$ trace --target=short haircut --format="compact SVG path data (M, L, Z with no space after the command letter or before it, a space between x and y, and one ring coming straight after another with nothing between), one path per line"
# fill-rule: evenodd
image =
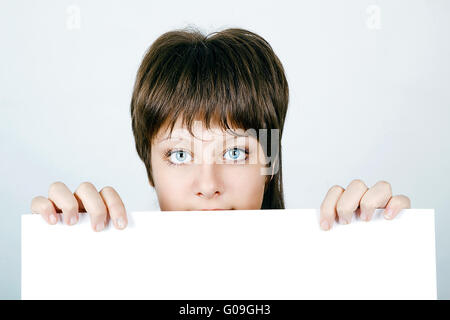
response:
M146 166L149 183L154 186L151 163L151 145L159 130L165 126L170 127L170 133L178 118L182 116L182 123L192 135L192 125L195 120L202 120L208 130L212 125L217 125L225 131L233 128L248 129L270 129L278 129L279 133L277 171L266 184L261 209L284 209L284 202L282 178L281 140L289 99L289 90L283 66L268 42L260 36L248 30L237 28L231 28L205 35L193 27L166 32L156 39L146 52L137 73L132 96L131 105L132 127L137 153Z

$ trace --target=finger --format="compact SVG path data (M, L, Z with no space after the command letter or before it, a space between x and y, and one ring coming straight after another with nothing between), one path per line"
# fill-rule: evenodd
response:
M113 222L115 227L118 229L124 229L128 223L127 218L125 207L119 195L114 188L108 186L103 188L100 192L100 194L104 201L106 205L109 215Z
M328 191L321 205L320 210L320 225L323 230L329 230L332 226L334 222L336 215L336 204L339 198L344 191L342 187L337 185L333 185Z
M373 215L376 208L384 208L392 196L392 191L390 183L383 181L379 181L367 191L361 199L360 204L361 213L360 218L365 221L370 221Z
M65 224L69 225L73 225L77 223L78 219L78 203L73 194L64 183L60 182L55 182L50 185L48 195L49 200L53 202L56 207L60 208L63 214L63 220Z
M389 220L395 218L399 212L403 209L407 209L411 208L411 202L409 198L407 196L403 195L398 195L391 197L391 198L387 204L384 213L384 217Z
M105 228L107 221L107 209L103 200L99 194L97 190L93 184L89 182L82 182L76 191L75 194L79 199L82 203L88 214L90 215L91 225L94 231L101 231Z
M56 210L52 202L48 199L42 196L38 196L34 198L33 197L31 204L31 212L33 213L40 214L47 222L48 223L53 225L57 223L58 219L57 215Z
M339 219L339 223L344 224L348 224L351 222L353 214L357 209L360 204L361 199L368 189L366 185L363 181L359 179L354 179L348 186L338 201L336 206L337 214Z

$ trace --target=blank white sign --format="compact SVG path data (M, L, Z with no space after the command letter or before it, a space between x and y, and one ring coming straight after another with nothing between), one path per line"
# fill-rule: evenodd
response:
M104 231L97 233L91 230L89 216L82 214L78 225L49 225L38 215L22 215L22 299L281 299L436 299L436 275L434 209L404 209L393 221L385 220L377 209L373 221L365 222L354 217L350 225L336 225L329 231L320 231L318 209L288 209L283 210L242 210L214 212L188 211L129 212L129 226L121 231L110 226Z

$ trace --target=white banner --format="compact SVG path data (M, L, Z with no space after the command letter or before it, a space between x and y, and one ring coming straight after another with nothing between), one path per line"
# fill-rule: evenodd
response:
M49 225L38 215L22 214L22 299L240 299L437 299L434 209L403 209L394 220L385 220L377 209L372 221L366 222L354 217L350 225L335 224L330 231L322 231L319 227L319 214L317 209L288 209L283 210L242 210L209 212L195 211L176 211L132 212L128 214L129 224L125 230L117 230L111 225L105 230L99 233L92 231L88 215L81 213L78 225Z

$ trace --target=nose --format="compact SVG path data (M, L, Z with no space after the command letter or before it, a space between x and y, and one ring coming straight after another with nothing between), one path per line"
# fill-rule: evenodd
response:
M212 199L219 196L223 194L222 182L220 178L219 167L218 169L217 164L202 164L198 166L198 172L196 172L195 183L194 189L197 196L204 199Z

